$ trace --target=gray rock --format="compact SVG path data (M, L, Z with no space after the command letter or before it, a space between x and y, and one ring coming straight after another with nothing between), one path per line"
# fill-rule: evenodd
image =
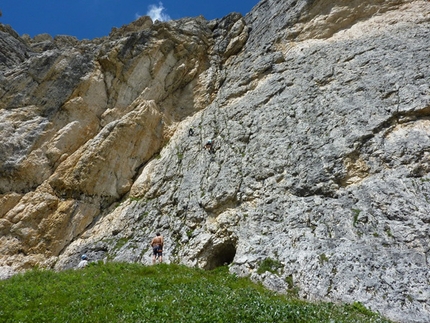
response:
M430 26L428 1L355 1L349 2L263 0L246 16L231 14L222 19L207 21L201 17L154 24L145 19L113 31L109 37L81 43L69 38L41 39L40 45L23 41L9 33L0 34L0 42L24 46L4 63L5 73L1 80L0 113L3 154L0 158L0 191L6 196L12 192L23 194L45 189L58 200L51 214L72 214L69 219L78 219L87 207L94 215L76 234L59 254L43 254L50 266L58 270L73 267L84 251L91 259L151 263L149 243L157 230L165 236L164 260L209 269L229 263L231 272L253 279L278 292L295 294L304 299L340 302L360 302L371 309L399 322L428 322L429 317L430 155L430 80L429 53ZM106 139L125 124L149 100L162 121L148 131L161 142L149 159L136 156L137 145L111 161L104 158L114 144L96 144L102 133ZM17 179L14 172L45 138L55 138L73 131L78 110L88 111L96 123L88 137L66 154L53 163L48 154L39 158L40 175L31 180ZM89 193L63 176L62 170L72 173L76 182L86 174L78 174L72 161L86 146L105 168L97 171L90 187L110 187L105 183L121 183L117 194ZM20 203L18 198L10 199L0 230L14 242L11 228L26 227L18 219L31 209L24 196ZM69 100L94 70L98 71L103 84L86 105L72 105ZM45 84L50 90L44 93L39 85L61 60L68 66L55 75L60 79ZM273 272L259 273L260 265L269 258L279 265ZM54 178L61 178L69 191L65 196ZM114 138L126 146L136 142L136 138ZM127 165L125 172L115 172L112 165ZM203 148L208 138L214 141L210 151ZM7 256L11 249L5 244L0 246ZM128 178L116 178L124 173Z

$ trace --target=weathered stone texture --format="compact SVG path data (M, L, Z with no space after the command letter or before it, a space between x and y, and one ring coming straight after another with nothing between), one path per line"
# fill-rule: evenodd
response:
M279 292L295 292L304 299L343 302L358 301L398 322L429 322L430 202L430 3L426 1L377 0L355 1L289 1L262 0L245 18L235 13L219 20L207 21L201 17L161 23L143 17L101 39L78 41L72 37L20 37L5 25L0 30L0 69L0 223L0 278L37 264L59 270L75 266L83 252L93 260L105 259L150 264L150 241L157 230L165 235L165 260L209 269L228 263L231 272L247 276ZM258 266L268 257L282 264L277 273L257 274ZM212 153L203 148L208 139L214 140Z

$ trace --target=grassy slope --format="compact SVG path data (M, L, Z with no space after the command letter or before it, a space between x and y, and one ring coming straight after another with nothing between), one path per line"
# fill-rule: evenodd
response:
M229 274L225 267L210 272L177 265L142 266L138 264L109 263L107 264L94 264L84 269L59 272L36 270L25 273L0 282L0 322L139 322L233 322L237 323L244 322L295 322L389 322L372 313L359 304L336 306L330 303L308 303L278 295L271 292L245 278L239 278Z

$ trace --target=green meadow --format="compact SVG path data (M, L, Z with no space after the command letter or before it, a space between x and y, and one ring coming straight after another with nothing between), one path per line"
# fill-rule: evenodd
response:
M32 270L0 282L0 322L38 322L104 322L168 322L179 323L202 322L251 323L289 322L293 323L304 322L308 323L317 322L344 323L361 322L390 322L370 311L359 303L347 305L336 305L332 303L313 303L302 301L288 295L279 295L248 279L229 274L227 267L221 267L212 271L208 271L177 265L158 264L154 266L120 263L95 263L83 269L58 272L47 270Z

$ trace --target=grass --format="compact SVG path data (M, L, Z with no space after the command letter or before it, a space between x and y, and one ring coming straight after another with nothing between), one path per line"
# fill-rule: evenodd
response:
M357 209L352 208L354 209L352 209L353 215L353 225L355 228L358 221L359 214L361 213L361 210Z
M324 253L323 253L319 255L319 262L322 266L323 265L330 260L329 259Z
M276 260L269 258L265 258L259 265L259 267L257 271L258 274L262 274L267 271L273 273L273 274L277 274L278 269L282 268L283 267L281 263L277 260Z
M309 323L316 322L390 322L371 312L359 303L338 306L331 303L308 303L271 292L245 278L239 278L228 273L225 266L212 271L205 271L178 265L168 265L144 266L137 264L113 263L99 263L80 270L70 270L57 273L46 270L33 270L0 282L0 322L135 322L171 322L176 323L187 322L254 322L305 322Z

